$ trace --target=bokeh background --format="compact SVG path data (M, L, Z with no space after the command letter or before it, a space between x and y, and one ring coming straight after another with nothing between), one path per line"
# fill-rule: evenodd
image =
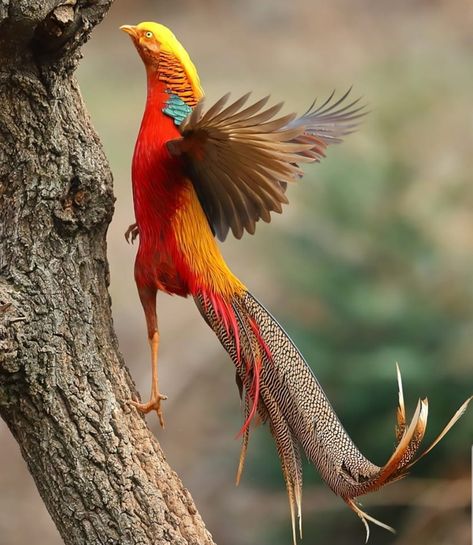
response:
M114 319L122 351L143 397L147 397L150 380L144 321L132 277L135 247L127 246L122 234L133 218L129 173L132 152L145 98L144 70L128 38L116 29L121 24L155 19L173 28L197 65L210 102L230 90L237 96L251 89L257 98L270 92L275 100L286 100L287 110L304 111L315 96L324 97L335 87L340 93L353 83L355 95L362 94L372 110L357 134L331 150L323 164L307 167L304 181L289 190L291 205L269 225L259 224L256 236L225 243L224 253L233 269L281 321L308 359L348 431L364 453L381 465L393 450L396 402L395 361L402 367L407 403L411 413L418 396L430 396L428 439L432 439L473 389L473 106L473 3L469 0L333 0L329 3L311 0L218 0L117 1L86 47L78 75L84 98L111 163L115 178L116 211L108 237ZM161 431L153 414L147 419L172 464L190 490L216 542L227 545L287 544L291 541L289 511L278 459L267 429L258 428L252 436L244 479L239 488L233 486L240 445L234 438L242 422L232 364L194 308L193 302L159 295L159 312L162 337L160 360L162 389L170 396L166 404L167 430ZM424 459L408 478L364 499L368 512L398 529L396 537L374 526L371 541L380 545L467 545L470 541L470 450L473 416L471 410L431 455ZM0 421L0 545L55 545L61 542L8 431ZM313 467L305 466L304 543L363 544L365 533L359 520L320 481Z

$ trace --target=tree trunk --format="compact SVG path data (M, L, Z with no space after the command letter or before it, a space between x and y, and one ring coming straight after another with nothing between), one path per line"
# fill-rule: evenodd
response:
M113 211L112 176L101 146L87 116L73 73L80 57L80 47L105 14L112 0L0 0L0 414L17 440L42 497L66 544L213 544L195 507L192 498L167 464L159 446L136 411L128 406L126 401L137 394L119 353L111 318L105 236Z

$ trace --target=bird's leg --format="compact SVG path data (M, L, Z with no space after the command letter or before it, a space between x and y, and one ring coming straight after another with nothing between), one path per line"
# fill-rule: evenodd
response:
M161 426L164 428L164 419L160 401L168 399L167 397L159 392L158 373L158 358L159 334L156 330L153 337L149 339L149 342L151 350L152 370L152 382L150 400L146 403L141 403L134 401L130 401L131 404L141 412L146 414L156 409Z
M164 420L161 405L161 401L168 398L159 392L158 373L158 359L159 333L157 324L156 305L156 288L138 288L140 298L144 309L147 324L149 344L151 353L152 379L151 393L150 400L146 403L141 403L134 401L129 402L141 412L146 414L152 410L156 410L161 425L164 429Z
M131 240L131 244L133 244L139 233L139 229L137 225L137 223L134 223L129 226L124 235L127 242L128 243L130 243L130 238Z

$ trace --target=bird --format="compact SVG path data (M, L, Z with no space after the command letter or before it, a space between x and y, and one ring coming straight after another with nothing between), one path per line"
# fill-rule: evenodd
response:
M223 242L230 232L239 240L245 232L253 234L259 219L269 223L273 212L279 213L288 202L286 189L303 175L302 165L320 161L325 155L326 148L354 131L366 112L366 107L348 91L338 99L333 92L325 101L316 102L302 115L279 113L283 104L268 105L269 96L253 102L249 93L232 101L228 93L207 109L197 70L189 55L170 29L156 22L143 22L137 25L124 25L119 28L129 35L144 64L147 80L147 100L132 159L132 181L135 221L124 234L128 242L139 238L134 275L146 322L151 355L152 377L151 397L147 403L130 400L131 405L144 414L156 410L162 428L164 424L162 403L167 397L160 391L158 379L158 358L159 336L156 301L158 291L193 298L203 318L214 332L234 363L238 388L244 412L244 422L239 434L242 444L236 479L238 484L243 470L252 423L267 422L276 445L289 498L293 542L302 536L302 450L334 493L342 498L363 522L368 540L370 522L392 531L391 527L363 511L357 501L358 497L404 477L409 469L438 443L465 411L471 398L464 402L432 444L416 458L427 424L428 400L419 398L412 420L407 422L400 370L397 366L398 400L395 450L383 466L376 465L363 455L345 430L312 370L282 327L226 264L217 241Z

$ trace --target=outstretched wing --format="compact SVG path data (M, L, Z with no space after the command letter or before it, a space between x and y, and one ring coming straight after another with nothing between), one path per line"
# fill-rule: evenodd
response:
M191 113L180 125L181 138L167 142L170 153L183 159L187 174L193 185L215 235L223 242L230 228L236 238L241 238L245 230L253 235L257 220L271 221L270 211L281 212L283 203L288 202L285 192L287 183L297 180L303 175L299 163L319 161L328 144L339 142L342 136L353 131L359 118L363 115L363 106L359 106L359 99L346 104L348 93L332 104L333 93L318 109L313 104L306 114L298 118L293 114L277 117L283 103L267 108L268 96L248 106L249 93L227 106L229 95L225 95L207 111L203 112L203 101L199 102Z

